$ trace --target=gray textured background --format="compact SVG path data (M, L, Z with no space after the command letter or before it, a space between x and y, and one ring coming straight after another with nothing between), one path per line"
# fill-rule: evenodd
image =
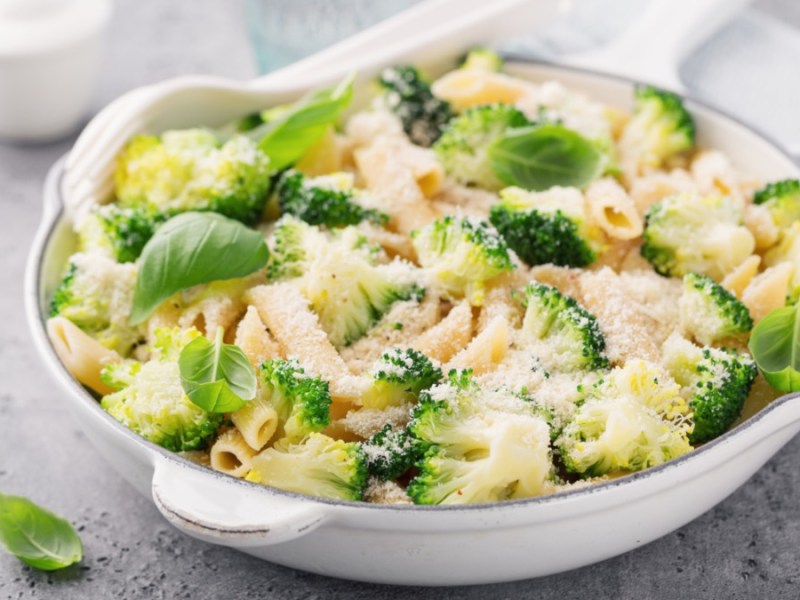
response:
M28 338L21 301L23 265L39 215L40 188L48 167L70 147L71 141L38 147L0 146L0 209L5 230L0 237L0 307L4 318L0 338L0 490L25 495L71 519L79 529L85 545L84 563L55 574L38 573L0 552L0 598L84 599L89 598L383 598L560 598L660 599L665 598L796 598L800 596L800 512L795 492L800 489L800 439L796 439L740 490L710 512L679 531L634 552L585 569L537 580L500 585L442 590L411 589L359 584L300 573L187 538L168 528L148 498L140 497L104 462L70 418L54 384L45 375ZM113 23L106 68L97 98L96 109L130 88L181 73L206 73L246 79L254 70L239 4L220 0L184 0L167 2L119 0ZM781 134L800 133L797 86L800 34L789 29L800 28L800 3L795 0L760 0L754 10L736 20L692 58L683 71L696 90ZM558 36L531 43L531 47L547 50L586 37L566 28ZM583 30L596 30L596 19L589 19ZM777 17L782 23L763 21L764 13Z

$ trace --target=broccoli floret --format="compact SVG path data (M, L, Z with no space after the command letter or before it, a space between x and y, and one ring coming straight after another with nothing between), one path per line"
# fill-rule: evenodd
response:
M362 396L362 403L365 407L372 408L384 409L388 406L397 406L417 400L420 392L439 382L442 377L441 369L433 364L429 358L419 351L412 349L394 348L383 353L371 371L372 383Z
M510 129L532 125L527 117L520 111L512 106L503 104L494 104L469 108L449 123L438 142L433 146L441 163L448 175L461 184L477 186L492 191L500 190L506 185L495 173L492 167L488 152L489 147Z
M674 334L665 343L663 349L663 360L666 368L681 387L681 393L693 411L694 428L689 437L691 444L705 443L721 435L739 418L757 373L757 367L749 356L728 350L707 347L701 348Z
M339 347L348 345L366 333L389 309L394 302L421 296L421 290L415 283L416 271L411 264L397 259L388 264L373 264L369 251L363 244L363 238L357 228L347 227L328 236L315 226L309 225L290 216L285 216L279 221L273 236L273 250L268 271L272 279L289 279L309 301L333 344Z
M490 220L508 244L525 263L531 266L549 263L561 266L582 267L594 262L602 238L600 232L588 224L584 197L578 189L556 187L543 192L530 192L517 187L508 187L500 192L501 201L490 208Z
M597 476L619 470L636 471L660 464L693 450L688 438L692 428L691 411L687 403L680 394L680 387L656 364L637 359L628 361L623 368L616 368L591 389L555 443L567 471L586 477Z
M430 224L421 230L411 233L420 264L431 272L444 287L447 293L457 298L464 297L475 307L483 304L485 283L501 274L514 268L505 241L489 223L464 217L446 216Z
M137 277L137 267L133 264L120 264L100 254L76 253L71 258L64 277L54 293L51 303L50 316L63 316L105 346L125 356L142 337L142 330L129 324L129 318Z
M379 83L386 91L384 98L386 105L401 121L405 132L414 143L421 146L428 147L438 140L444 127L452 117L452 110L448 102L433 96L429 83L425 81L413 66L395 66L384 70L380 75Z
M387 224L389 216L373 208L366 208L359 204L352 185L352 176L344 173L309 179L299 172L289 171L281 179L277 187L277 195L282 214L290 214L309 224L325 226L331 228L357 224L365 220L380 225Z
M552 475L552 463L549 449L550 435L548 424L541 418L533 402L504 390L493 391L482 389L470 379L469 374L451 372L449 380L422 393L408 429L425 453L416 463L419 473L409 484L406 492L416 504L469 504L535 496L545 492Z
M534 282L525 287L521 299L526 308L522 326L523 341L549 370L565 372L580 370L594 370L607 368L609 363L605 355L605 340L595 317L578 304L572 297L561 294L556 288L542 283Z
M120 206L145 209L151 212L171 215L182 212L202 210L213 211L246 223L255 223L261 215L271 186L269 158L259 149L256 143L241 135L234 136L224 142L209 130L191 129L164 132L161 136L139 135L128 144L119 157L116 172L116 191Z
M140 255L145 245L155 232L157 226L165 220L163 216L151 213L148 209L137 207L123 207L116 204L108 204L93 209L76 226L79 242L79 251L100 253L121 263L134 262Z
M311 432L319 432L329 425L331 399L328 383L317 377L306 375L303 369L296 360L272 359L260 364L259 375L261 382L260 394L267 398L278 414L279 422L278 436L287 438L289 442L298 442Z
M688 273L683 278L684 288L679 303L680 320L683 330L692 335L700 344L708 345L718 341L748 333L752 329L753 323L747 307L725 288L715 282L709 277L695 273Z
M656 168L662 166L667 159L694 147L695 139L695 126L693 118L684 106L680 97L672 93L649 86L638 86L635 92L633 117L626 126L621 137L620 144L624 154L635 157L638 164Z
M105 366L101 374L103 381L118 390L101 398L101 405L111 416L133 431L152 442L172 451L185 451L203 448L215 434L223 419L223 415L207 412L190 401L183 390L178 363L178 359L181 349L201 333L194 329L184 330L174 329L156 329L156 340L151 350L151 361L140 363L132 360Z
M369 476L374 477L381 481L396 479L408 471L419 458L419 446L406 429L394 429L388 424L367 441L362 444L367 460Z
M311 433L303 443L293 445L286 440L279 440L274 446L263 451L252 459L252 471L246 476L248 480L288 491L320 497L345 500L362 500L368 474L366 454L359 443L336 440L319 433Z
M790 179L771 183L754 193L754 203L764 205L769 211L776 225L782 229L788 228L794 223L800 220L800 180Z
M691 193L683 193L669 197L650 207L646 214L641 253L661 275L679 277L691 272L707 275L717 282L752 254L755 248L754 236L742 223L742 208L730 197L714 196L701 197Z
M471 50L466 56L459 68L493 72L497 72L503 69L503 59L492 49L484 47L478 47Z

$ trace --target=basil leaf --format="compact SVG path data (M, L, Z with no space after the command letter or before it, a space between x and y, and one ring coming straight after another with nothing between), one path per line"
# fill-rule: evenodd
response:
M262 234L235 221L214 213L187 212L174 217L161 226L145 246L141 255L130 320L131 324L136 325L147 319L162 302L177 292L203 283L245 276L261 268L266 264L269 253Z
M591 142L576 132L558 124L545 124L537 126L513 129L499 138L489 147L488 151L491 167L498 178L508 185L515 185L529 190L540 191L556 186L582 187L599 175L601 164L601 154Z
M257 382L255 372L241 349L237 345L223 343L222 328L218 328L214 343L202 336L196 338L182 349L179 359L179 365L182 387L191 401L208 412L225 413L237 410L255 397Z
M800 391L800 305L774 309L754 327L751 333L749 348L758 367L769 384L775 389L785 392Z
M352 84L354 77L353 74L334 88L317 91L302 99L289 109L278 114L278 116L250 134L260 136L259 148L270 158L270 167L276 171L284 169L297 161L325 132L328 126L335 122L352 100L353 92Z
M25 498L0 494L0 541L7 551L31 567L48 571L64 568L81 560L83 551L81 541L69 522L38 506Z

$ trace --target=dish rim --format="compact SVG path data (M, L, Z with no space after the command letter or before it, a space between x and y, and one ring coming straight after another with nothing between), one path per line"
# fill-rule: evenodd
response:
M60 190L64 169L63 158L54 164L44 191L45 197L55 195L58 201L56 210L43 212L26 265L25 302L29 325L33 329L41 359L46 363L53 362L57 365L57 377L71 392L81 397L79 401L89 403L93 411L116 430L154 455L173 462L182 468L188 468L204 473L223 485L237 485L253 493L273 494L289 499L348 509L362 509L374 511L471 513L494 511L503 508L515 510L529 507L562 503L597 494L604 494L620 488L632 487L642 482L701 459L716 448L728 443L763 420L771 413L800 396L800 392L784 394L746 420L717 438L679 457L656 466L606 481L535 497L476 504L456 505L417 505L368 503L364 501L331 499L288 491L251 482L219 472L165 449L133 432L104 411L97 400L73 378L55 352L46 333L45 323L48 317L41 302L42 272L45 254L55 230L61 224L65 211ZM514 52L504 52L500 54L507 63L540 66L618 82L632 86L643 85L643 81L620 75L539 59ZM731 122L747 130L797 166L796 160L782 144L756 126L690 94L678 93L681 98ZM796 167L800 176L800 166Z

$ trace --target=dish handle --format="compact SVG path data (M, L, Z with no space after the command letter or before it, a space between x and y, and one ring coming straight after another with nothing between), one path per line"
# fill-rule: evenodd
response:
M679 4L672 0L651 0L641 17L620 36L607 46L587 53L563 57L560 61L569 65L597 70L655 84L680 92L684 92L684 86L678 73L682 60L752 1L750 0L695 0Z
M168 521L183 533L210 542L238 547L271 545L296 539L314 530L326 520L325 506L311 500L279 496L260 489L251 489L235 480L220 474L188 466L168 457L157 455L152 483L152 496L157 508Z

